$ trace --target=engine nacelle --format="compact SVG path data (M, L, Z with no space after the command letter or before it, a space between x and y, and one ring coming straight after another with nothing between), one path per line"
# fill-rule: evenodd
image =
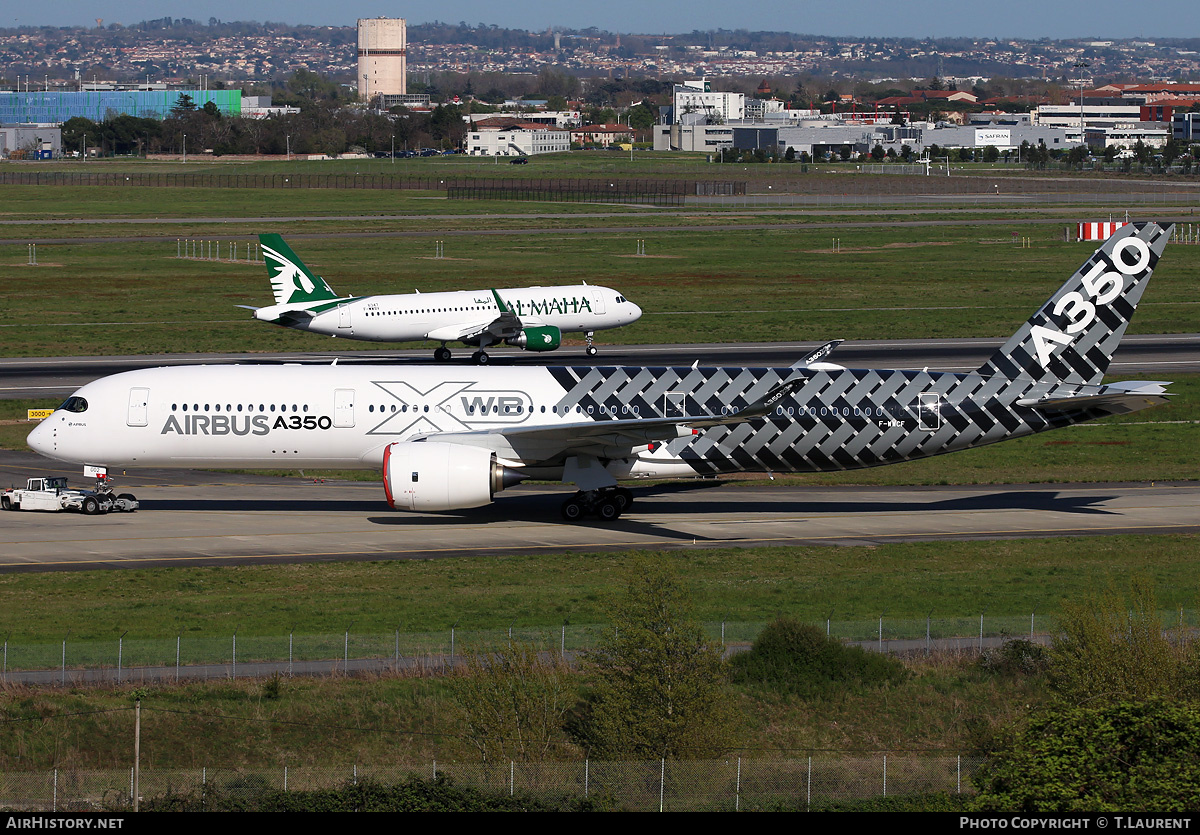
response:
M516 336L506 340L510 344L526 350L540 352L555 350L561 346L561 331L557 326L526 327Z
M382 475L388 503L394 510L441 511L479 507L491 503L494 494L524 479L523 474L500 465L491 451L476 447L434 442L398 442L389 445L384 452Z

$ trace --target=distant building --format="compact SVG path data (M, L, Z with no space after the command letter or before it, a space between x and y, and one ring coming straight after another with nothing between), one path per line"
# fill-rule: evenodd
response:
M722 124L682 124L677 122L673 124L655 125L654 130L654 150L706 152L710 153L733 145L734 128L730 125Z
M1132 100L1120 98L1098 99L1085 96L1082 108L1077 104L1067 105L1041 105L1032 114L1034 125L1064 129L1069 145L1077 145L1084 141L1093 146L1131 145L1140 140L1153 147L1162 147L1170 133L1169 123L1165 121L1143 121L1143 106ZM1084 131L1081 135L1081 109Z
M412 110L432 110L431 98L429 94L389 94L385 93L379 95L379 106L381 110L389 110L393 107L399 106Z
M0 158L10 158L19 156L28 159L47 159L61 157L61 129L57 125L47 124L0 124Z
M1171 120L1173 138L1178 141L1191 142L1200 141L1200 112L1191 112L1187 113L1175 113Z
M481 128L467 134L466 153L479 156L526 156L570 150L571 135L568 131L549 128L544 125L533 123L523 123L504 127Z
M362 100L367 101L378 95L407 95L407 67L406 20L402 18L377 18L373 19L357 19L358 46L357 50L359 95Z
M242 94L240 90L154 89L125 89L111 87L107 89L96 89L77 91L28 91L24 92L0 91L0 123L60 123L74 117L83 117L99 123L112 115L126 114L143 118L163 119L169 115L182 96L189 97L196 108L201 108L211 101L223 115L238 116L242 111Z
M616 124L602 124L600 125L586 125L571 129L570 134L573 142L584 144L599 145L606 148L615 143L625 143L632 142L633 138L632 129L626 125Z
M671 122L695 121L687 116L698 116L707 118L711 122L725 122L744 119L745 115L745 93L713 92L705 79L697 79L674 85L672 103L673 113Z
M300 110L298 107L272 105L272 96L243 97L241 112L243 116L248 118L263 119L271 116L292 115L299 114Z

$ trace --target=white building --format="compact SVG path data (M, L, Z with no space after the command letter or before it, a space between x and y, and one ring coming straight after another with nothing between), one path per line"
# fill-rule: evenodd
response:
M1080 130L1081 118L1090 142L1100 135L1107 136L1105 144L1124 144L1124 139L1115 139L1143 129L1153 135L1161 131L1162 136L1158 143L1163 145L1170 130L1163 124L1159 124L1160 131L1156 131L1147 123L1141 122L1141 108L1139 104L1120 100L1089 104L1085 102L1081 110L1079 104L1063 105L1041 105L1033 111L1032 116L1035 125L1065 129L1067 141L1070 145L1078 145L1084 140Z
M358 81L360 98L365 101L381 94L406 94L406 20L402 18L378 18L374 19L358 19L357 33Z
M477 130L467 134L466 153L471 155L492 156L531 156L537 154L570 151L571 136L569 131L553 129L543 125L526 123L503 128Z
M694 151L710 153L733 145L733 127L729 125L685 124L676 123L668 125L658 125L654 127L654 151Z
M707 117L709 121L732 121L745 119L745 94L728 92L712 92L707 81L700 79L686 81L673 87L673 122L689 121L685 117L691 114Z

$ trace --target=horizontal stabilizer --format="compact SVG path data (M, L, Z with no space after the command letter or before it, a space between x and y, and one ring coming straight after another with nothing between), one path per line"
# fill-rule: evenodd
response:
M1112 415L1128 413L1168 402L1170 395L1165 388L1168 382L1152 381L1132 381L1114 383L1102 386L1093 392L1058 396L1052 393L1039 398L1026 398L1017 401L1017 405L1049 412L1062 412L1082 410L1095 410Z

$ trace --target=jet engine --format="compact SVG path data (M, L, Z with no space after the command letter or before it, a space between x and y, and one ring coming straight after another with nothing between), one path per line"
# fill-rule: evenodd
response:
M396 442L385 448L382 472L384 487L389 505L395 510L440 511L479 507L491 502L495 494L525 478L522 473L500 465L491 451L476 447L434 442Z
M527 350L539 352L555 350L561 346L561 330L556 326L526 327L516 336L506 340L508 344Z

